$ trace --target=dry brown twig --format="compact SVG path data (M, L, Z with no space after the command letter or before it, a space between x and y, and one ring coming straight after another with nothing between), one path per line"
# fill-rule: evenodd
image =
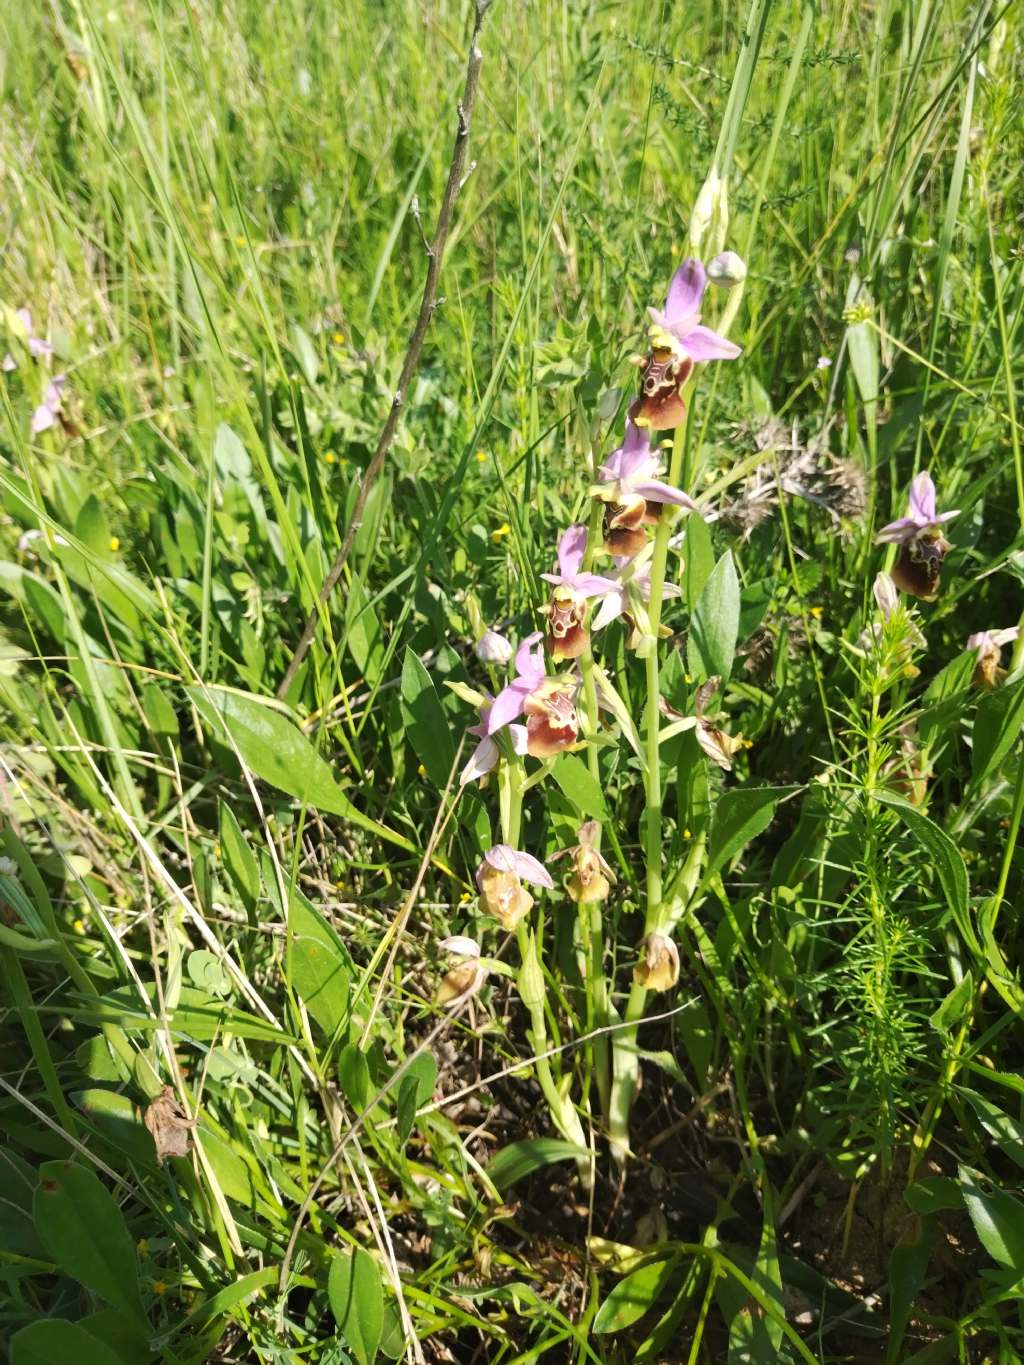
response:
M458 121L452 157L432 243L427 248L428 266L420 308L388 415L373 455L362 481L354 509L339 550L319 592L318 599L307 620L292 658L277 690L278 699L286 696L315 636L320 615L340 579L362 520L369 495L379 476L394 439L405 397L418 367L429 324L438 302L437 291L454 205L463 183L471 120L477 92L483 56L478 41L484 19L492 0L476 0L475 20L469 50L463 95L458 107Z

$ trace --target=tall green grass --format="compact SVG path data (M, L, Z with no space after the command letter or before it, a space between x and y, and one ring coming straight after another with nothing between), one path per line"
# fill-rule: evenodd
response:
M3 343L17 361L0 386L0 897L3 1324L14 1361L269 1360L738 1360L1015 1360L1022 1354L1018 1283L1024 1271L1017 840L1022 813L1020 645L1005 648L1008 682L979 694L966 637L1021 618L1024 508L1020 421L1020 22L1013 8L985 3L767 4L756 63L738 6L495 0L469 157L422 366L327 622L286 700L273 696L343 534L394 389L422 290L426 244L447 173L472 5L66 3L3 13ZM722 860L679 930L683 977L640 1033L642 1083L625 1172L611 1161L591 1080L595 1046L570 906L546 907L544 1027L589 1142L589 1191L556 1145L540 1104L525 1011L501 972L454 1018L434 1004L445 934L483 932L471 874L498 831L491 794L450 788L470 712L445 682L487 683L471 651L481 621L521 637L534 627L558 529L582 516L592 454L612 450L646 316L686 248L691 207L716 156L732 159L727 240L750 268L733 332L745 358L703 379L684 462L689 490L721 514L670 556L668 701L689 707L684 630L709 565L732 549L742 583L740 654L722 701L729 728L751 740L724 784L680 735L666 768L665 858L683 860L694 831L783 787L770 821ZM907 619L865 651L879 525L901 514L910 477L931 470L944 508L960 507L939 599L916 612L927 645L906 668ZM643 810L630 748L620 742L596 766L620 883L603 923L612 1008L623 1013L643 914ZM166 1084L197 1120L194 1155L158 1165L141 1113ZM527 814L530 847L547 853L573 842L584 796L549 783ZM644 669L612 635L603 663L638 716ZM30 417L53 373L66 372L62 423L33 438ZM12 314L24 306L56 356L32 360ZM737 64L751 83L741 120L728 115Z

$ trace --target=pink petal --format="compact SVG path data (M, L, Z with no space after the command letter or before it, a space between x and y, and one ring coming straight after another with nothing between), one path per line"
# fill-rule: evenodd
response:
M528 751L528 731L526 726L511 723L508 727L508 731L512 738L513 751L519 755L525 755Z
M613 580L590 572L576 575L572 581L571 586L580 597L587 598L598 596L613 590L618 586Z
M33 413L31 421L31 434L38 434L54 426L55 416L54 411L45 403L37 407Z
M460 776L460 787L483 776L494 768L499 758L499 750L493 739L484 736L466 764Z
M534 884L551 889L554 885L551 876L540 862L531 855L515 849L508 844L500 844L491 848L485 855L485 861L498 871L508 872Z
M52 355L53 351L52 344L47 341L31 336L28 337L28 347L30 355L35 357Z
M15 315L22 324L28 337L32 332L31 315L27 308L22 308L17 310Z
M688 257L674 273L670 283L665 308L665 315L673 328L690 315L696 320L706 286L706 273L700 261Z
M522 713L526 697L533 690L532 686L516 682L503 689L492 705L487 717L487 732L490 736L515 719Z
M662 503L669 503L687 508L691 510L696 510L696 504L688 495L668 484L658 480L639 480L630 482L630 490L651 501Z
M985 649L992 643L994 643L991 633L987 631L982 631L969 636L966 645L967 650L980 650Z
M916 476L912 483L909 494L908 516L921 525L928 525L936 519L936 493L934 483L930 474L925 471Z
M534 632L521 642L515 656L515 665L517 674L523 678L538 678L544 676L544 669L542 651L532 649L543 637L541 632Z
M741 348L737 345L704 326L698 325L689 330L680 340L688 355L696 362L701 362L719 359L733 359L741 355Z
M559 568L564 579L571 579L579 569L586 549L587 537L587 527L582 524L574 524L564 531L558 542L557 556Z
M591 623L591 631L595 632L603 629L622 614L625 606L625 598L622 591L617 590L608 594L601 603Z
M657 455L652 452L648 432L637 427L631 420L627 420L625 439L621 451L621 457L618 477L625 481L644 472L648 472L657 466Z
M908 517L899 519L883 527L877 534L875 540L875 544L898 543L904 543L912 539L920 529L919 524L913 519Z

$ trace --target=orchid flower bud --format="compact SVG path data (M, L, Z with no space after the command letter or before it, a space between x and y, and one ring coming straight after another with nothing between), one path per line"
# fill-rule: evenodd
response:
M655 991L665 991L671 989L678 981L680 964L677 947L670 938L660 933L650 933L639 944L641 957L634 968L634 981L636 985Z
M510 641L499 633L488 628L484 633L475 646L475 653L478 660L484 664L502 666L506 665L512 658L514 650Z
M712 284L723 289L731 289L742 283L747 275L747 268L741 257L733 251L726 251L718 254L707 264L707 276Z

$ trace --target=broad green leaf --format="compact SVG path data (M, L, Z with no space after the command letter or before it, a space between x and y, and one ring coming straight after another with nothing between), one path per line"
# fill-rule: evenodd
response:
M610 1334L624 1330L638 1320L655 1304L671 1278L678 1262L678 1257L672 1256L667 1259L654 1261L634 1271L616 1284L602 1303L594 1320L592 1331L597 1334Z
M961 1086L957 1089L968 1101L977 1114L982 1125L998 1145L1001 1151L1019 1166L1024 1167L1024 1124L1003 1111L984 1096L969 1088Z
M727 863L770 824L779 801L798 790L795 786L780 787L732 788L722 793L714 807L709 840L709 860L705 878L710 878L725 867Z
M972 973L969 969L946 996L931 1016L929 1021L932 1027L941 1032L948 1031L964 1017L973 999L974 985Z
M716 675L727 681L731 671L739 625L740 603L740 588L731 552L726 551L704 584L692 616L687 641L687 658L689 670L699 681Z
M487 1173L497 1187L503 1189L513 1184L535 1170L558 1161L589 1157L587 1149L561 1139L551 1138L525 1139L511 1144L495 1154L486 1167Z
M941 669L932 680L924 693L923 700L927 705L937 705L966 690L969 686L977 665L977 652L973 649L964 651Z
M342 1049L339 1058L339 1078L342 1090L352 1106L359 1114L365 1109L370 1093L370 1075L366 1054L356 1044L350 1044Z
M683 550L684 568L682 584L688 612L692 616L704 586L714 567L714 558L709 527L700 515L692 515L687 518L684 552Z
M973 729L972 783L979 784L996 771L1009 754L1024 728L1024 676L1012 683L984 696L978 706Z
M11 1340L11 1365L110 1365L125 1365L124 1358L76 1323L57 1318L43 1318L22 1329Z
M927 857L927 863L934 867L951 913L968 947L980 954L981 948L970 916L968 875L962 854L947 834L932 821L904 799L890 792L877 791L873 794L876 800L896 811Z
M406 648L401 681L401 706L408 740L435 786L443 790L448 782L452 770L454 752L449 723L440 702L433 681L423 663L411 648Z
M437 1075L437 1062L430 1052L424 1052L414 1059L399 1086L397 1105L397 1124L400 1143L405 1144L412 1131L417 1111L420 1106L429 1102L433 1094Z
M71 1098L73 1102L108 1141L135 1161L152 1166L155 1162L153 1138L143 1125L134 1105L127 1095L100 1086L73 1092Z
M260 890L260 876L258 862L243 833L233 811L227 802L221 801L219 805L219 833L222 857L226 868L248 910L254 909Z
M383 1307L382 1272L375 1259L358 1247L354 1252L334 1257L331 1263L328 1278L328 1297L332 1311L350 1349L361 1365L367 1365L375 1359L383 1328Z
M351 823L409 851L414 851L410 841L359 812L335 781L329 766L299 729L273 707L248 694L219 688L188 687L186 691L199 713L209 724L230 737L246 765L259 777L278 789L313 807L338 815Z
M99 500L92 492L82 505L75 522L74 531L76 538L82 542L88 550L99 557L110 557L110 531Z
M9 594L23 607L27 615L43 627L49 637L58 640L63 638L65 630L65 618L62 600L46 580L33 572L9 561L0 561L0 591Z
M116 1201L92 1170L70 1162L51 1161L40 1166L40 1180L34 1196L33 1215L37 1233L49 1256L70 1276L105 1299L109 1304L138 1319L144 1316L138 1281L138 1272L135 1246Z
M563 754L556 761L552 770L552 776L561 790L583 816L603 821L609 818L603 792L600 785L580 758L573 754Z
M301 368L307 383L311 386L315 384L319 369L319 360L315 348L311 339L304 329L295 322L289 325L289 332L293 352Z
M291 897L289 924L292 936L288 955L292 984L311 1015L330 1038L347 1016L352 961L339 936L318 911L301 894L294 892Z
M983 1246L994 1259L1017 1275L1024 1275L1024 1204L996 1187L983 1188L977 1173L961 1165L958 1172L965 1203Z
M964 1201L961 1186L952 1177L921 1177L909 1185L904 1192L904 1199L909 1208L918 1214L928 1214L941 1211L962 1210Z

